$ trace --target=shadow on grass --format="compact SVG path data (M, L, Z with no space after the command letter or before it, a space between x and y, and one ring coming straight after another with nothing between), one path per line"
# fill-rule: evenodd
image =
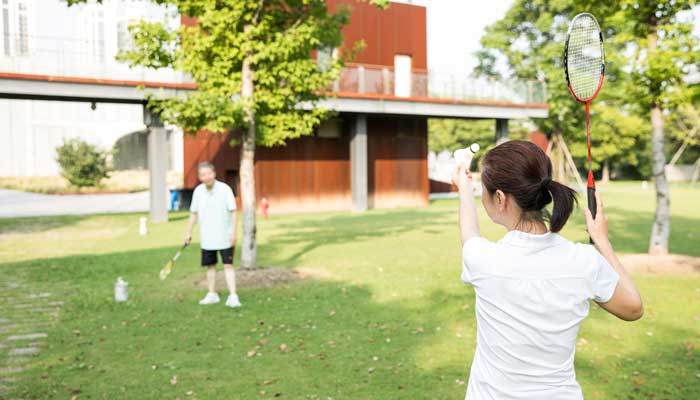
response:
M361 215L348 214L331 216L324 219L303 220L296 223L281 223L275 228L284 232L269 235L265 243L260 246L260 259L269 259L276 265L294 267L298 265L301 258L304 254L323 246L354 242L369 239L395 235L414 230L433 226L454 216L441 210L426 209L384 210L373 210ZM283 250L299 243L304 243L303 247L290 255L281 255Z
M194 254L184 255L167 281L159 282L156 267L170 248L158 248L149 250L26 261L1 265L3 271L24 271L24 283L41 282L65 301L57 325L47 328L47 344L12 387L11 396L32 399L62 398L76 394L89 398L184 398L190 391L200 398L257 398L263 390L269 397L280 396L297 399L355 398L376 399L454 398L464 396L464 387L454 384L456 379L464 379L466 367L427 371L413 359L417 349L436 332L415 333L415 329L430 323L431 313L417 312L415 306L397 302L377 304L366 287L334 282L310 280L270 289L246 289L239 291L244 308L232 311L221 304L206 307L196 304L203 293L184 284L193 273L201 274ZM119 274L129 281L130 295L128 303L116 304L113 300L113 280Z
M64 215L62 216L23 217L13 218L0 218L0 235L7 234L25 234L59 228L74 225L91 216L73 215Z
M576 365L577 377L583 388L587 399L700 399L700 380L697 375L700 362L700 338L697 331L677 327L667 324L655 324L654 336L660 336L665 339L653 339L641 333L647 339L644 347L639 346L632 351L615 350L616 343L623 347L627 338L621 337L612 338L606 335L589 342L588 346L600 346L614 349L603 354L588 351L584 354L579 351L576 355ZM617 324L625 324L621 320Z
M270 289L247 289L239 291L244 307L235 311L220 305L204 307L196 303L203 293L187 284L193 274L201 274L197 252L185 252L167 281L158 281L157 272L172 251L171 246L146 250L96 255L86 255L0 264L7 279L22 270L22 278L29 286L35 281L65 300L57 326L47 328L47 345L19 376L10 397L37 399L65 398L76 394L88 398L186 398L188 392L199 398L253 398L278 396L295 399L348 398L376 399L463 398L466 387L455 382L466 379L474 349L449 333L431 328L461 320L473 325L473 292L465 287L454 290L438 290L415 302L400 301L372 302L373 293L366 287L343 283L312 280ZM699 333L667 325L657 325L656 337L676 338L629 350L619 359L613 351L602 357L580 352L576 361L580 382L591 398L610 399L699 399L700 384L696 375L700 354ZM280 237L291 242L296 233L311 235L310 249L330 243L395 233L440 220L440 214L413 210L390 217L406 221L399 227L389 225L386 218L354 220L353 216L337 216L318 222L282 225L287 234ZM123 305L112 301L114 279L121 274L130 282L130 300ZM417 355L436 343L433 366L424 366ZM590 317L593 325L610 324L599 311ZM599 332L587 338L590 342L611 340ZM441 361L447 352L461 354L458 361ZM472 305L468 312L461 309L465 301ZM296 254L287 260L293 264L299 260Z

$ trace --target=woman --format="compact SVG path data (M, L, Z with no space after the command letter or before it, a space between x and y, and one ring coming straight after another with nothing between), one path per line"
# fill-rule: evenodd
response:
M587 208L585 212L588 232L596 246L574 243L557 234L564 226L572 211L576 199L574 190L551 179L552 164L544 152L531 142L509 141L494 148L484 157L482 172L482 203L492 221L509 230L499 242L492 242L480 236L474 199L471 175L464 164L456 166L452 181L459 188L460 200L459 214L463 261L462 280L474 287L476 296L477 344L466 396L467 400L502 399L583 399L581 389L576 380L574 368L575 343L580 324L589 312L589 300L594 300L604 309L622 319L630 321L639 319L643 313L642 301L635 285L616 256L608 239L607 221L600 196L596 193L598 207L595 220ZM544 208L553 201L551 216Z

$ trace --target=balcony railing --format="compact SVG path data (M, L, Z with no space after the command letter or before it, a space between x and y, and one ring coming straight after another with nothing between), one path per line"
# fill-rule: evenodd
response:
M443 73L437 71L413 70L409 76L410 88L408 97L398 95L394 70L390 67L355 64L348 64L341 72L339 80L333 85L333 91L340 93L346 93L404 97L441 99L461 101L487 101L504 102L518 104L546 104L546 83L539 81L527 81L512 79L503 80L486 78L473 78L466 75L461 76Z

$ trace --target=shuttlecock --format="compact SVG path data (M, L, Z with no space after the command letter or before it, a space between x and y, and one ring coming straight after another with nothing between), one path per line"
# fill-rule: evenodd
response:
M467 148L459 149L454 152L454 157L457 163L465 163L469 167L473 158L474 154L480 150L480 147L478 143L473 143Z

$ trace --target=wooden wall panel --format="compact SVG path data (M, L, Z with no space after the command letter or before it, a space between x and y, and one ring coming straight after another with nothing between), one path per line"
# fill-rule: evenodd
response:
M368 166L370 203L371 207L382 208L390 207L424 205L428 203L429 187L427 165L427 122L426 118L404 117L370 117L368 121Z
M351 8L350 23L343 29L344 43L344 48L352 48L354 43L364 39L366 46L364 50L358 53L352 61L358 63L380 65L393 67L395 54L411 55L412 59L412 65L414 69L427 69L427 50L426 9L420 6L398 3L391 3L387 9L382 10L368 3L354 0L327 0L329 10L334 11L341 4Z
M267 147L257 147L255 167L256 189L256 198L259 205L262 198L266 197L270 203L270 213L284 212L349 209L351 205L350 182L349 140L347 136L331 139L327 138L305 137L290 141L286 146ZM236 134L224 135L213 134L203 131L194 136L185 137L185 188L193 189L198 183L196 168L199 162L210 161L216 166L218 179L224 180L233 187L236 194L240 193L240 188L236 187L238 182L239 158L240 146L230 147L229 142ZM240 195L238 201L240 207Z

